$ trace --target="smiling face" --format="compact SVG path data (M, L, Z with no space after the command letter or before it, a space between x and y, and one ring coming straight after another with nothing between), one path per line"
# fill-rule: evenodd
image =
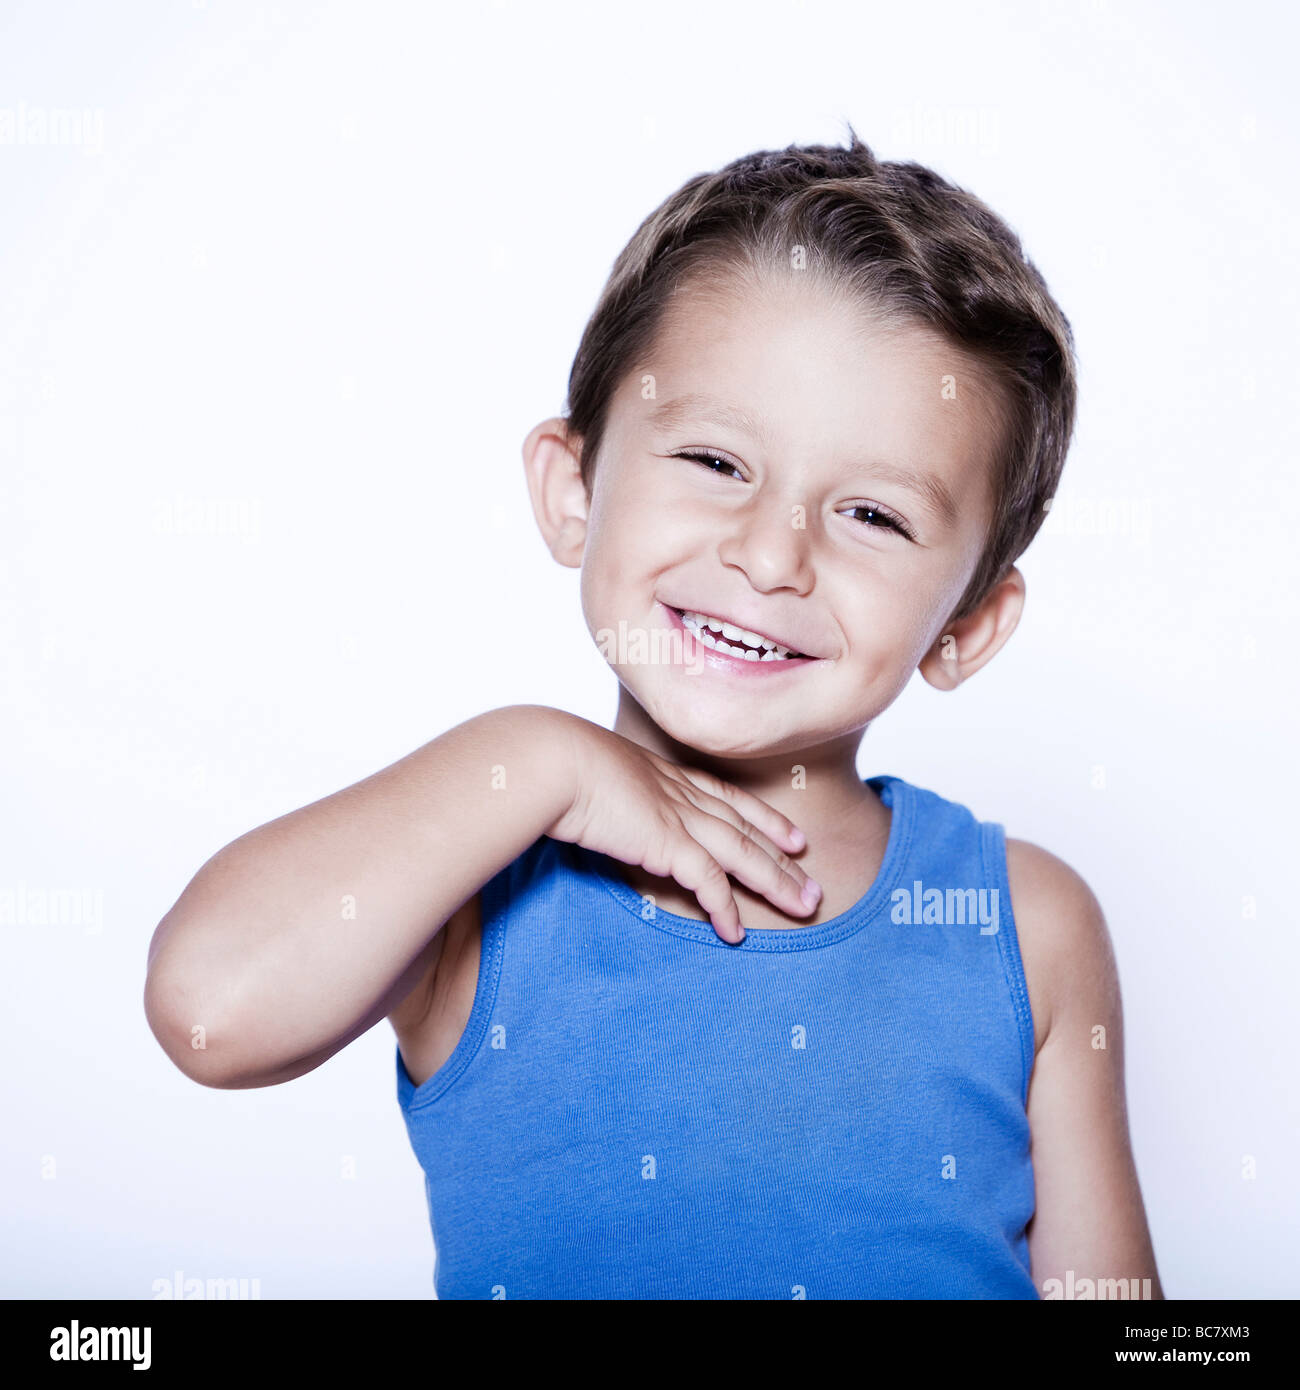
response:
M671 739L722 758L786 753L861 732L900 692L939 639L976 566L992 509L990 465L998 436L997 398L973 363L937 335L915 326L887 326L811 278L793 272L783 279L693 288L671 304L649 357L626 376L611 401L583 527L581 595L589 630L661 633L648 649L677 654L675 660L620 660L616 649L606 653L627 693ZM685 635L699 624L691 613L721 619L806 655L802 660L737 658ZM703 641L740 647L745 639L726 631Z

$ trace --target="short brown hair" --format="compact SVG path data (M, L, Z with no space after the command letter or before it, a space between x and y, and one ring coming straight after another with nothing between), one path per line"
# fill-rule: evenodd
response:
M917 163L879 161L850 127L848 147L800 146L748 154L716 172L694 176L647 217L618 257L580 341L568 382L566 426L579 445L583 481L589 492L610 402L622 379L649 351L669 303L689 279L733 269L790 266L792 247L803 247L807 268L855 294L867 307L891 321L916 323L938 331L982 368L998 389L1002 437L993 473L993 512L982 555L951 620L967 617L1006 574L1038 531L1058 484L1075 422L1076 378L1072 329L1014 232L979 199Z

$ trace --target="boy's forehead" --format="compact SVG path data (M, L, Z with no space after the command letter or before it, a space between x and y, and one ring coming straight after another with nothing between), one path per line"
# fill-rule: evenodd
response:
M783 452L815 445L849 461L867 448L880 461L904 467L924 459L929 469L944 474L953 491L970 479L986 480L1004 427L1001 398L988 375L973 358L924 325L888 320L819 284L794 282L761 290L711 287L676 296L663 316L655 342L640 369L628 374L619 393L633 428L652 433L710 426L740 433L763 448Z

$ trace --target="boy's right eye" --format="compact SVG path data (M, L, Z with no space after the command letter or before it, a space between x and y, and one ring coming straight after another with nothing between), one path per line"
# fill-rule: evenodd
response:
M731 468L737 476L741 476L737 467L732 461L722 456L706 451L685 451L674 456L696 461L711 471L726 477L714 465L721 465L725 468Z

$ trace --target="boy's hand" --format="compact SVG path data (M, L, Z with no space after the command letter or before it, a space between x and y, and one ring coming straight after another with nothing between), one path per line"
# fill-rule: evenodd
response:
M735 944L745 937L728 873L790 915L803 916L815 909L821 891L780 846L798 853L805 839L791 821L760 798L704 771L675 764L592 722L577 717L565 726L573 741L568 753L575 789L569 808L543 832L555 839L580 845L660 876L669 876L695 895L721 939Z

